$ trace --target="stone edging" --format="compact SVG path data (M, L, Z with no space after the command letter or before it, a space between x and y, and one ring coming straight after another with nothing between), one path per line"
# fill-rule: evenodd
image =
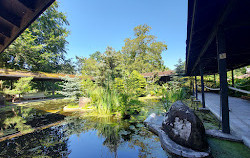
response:
M151 114L144 122L144 123L149 129L151 131L157 135L158 135L159 138L162 146L164 150L165 150L174 155L188 158L201 157L199 158L209 157L210 155L210 148L209 151L205 152L196 151L182 146L178 144L171 140L168 136L162 129L160 125L153 123L153 120L157 119L155 114L153 115Z
M216 130L206 130L206 135L212 137L221 139L235 142L239 142L242 143L243 141L243 140L237 137L230 134L226 134L221 132L222 131Z

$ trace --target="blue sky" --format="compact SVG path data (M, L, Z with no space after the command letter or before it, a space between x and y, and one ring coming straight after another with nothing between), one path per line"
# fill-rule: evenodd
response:
M66 14L70 23L69 29L71 33L67 39L69 43L68 48L68 58L73 58L76 56L87 57L96 51L104 52L107 46L110 46L120 51L124 43L124 38L133 37L133 28L138 25L142 24L146 24L152 27L151 34L155 35L159 41L164 41L168 46L168 50L162 53L164 64L169 68L174 69L174 66L179 58L185 59L185 49L187 18L187 0L59 0L59 9Z

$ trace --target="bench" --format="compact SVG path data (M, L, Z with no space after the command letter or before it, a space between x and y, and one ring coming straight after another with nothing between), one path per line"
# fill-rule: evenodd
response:
M31 93L25 94L21 97L25 100L29 100L38 99L43 99L47 97L45 96L44 92L39 92L37 93Z

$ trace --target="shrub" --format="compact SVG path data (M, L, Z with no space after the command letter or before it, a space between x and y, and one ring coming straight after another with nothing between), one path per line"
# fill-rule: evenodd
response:
M57 91L58 93L63 95L67 97L67 98L71 98L75 100L76 101L78 100L80 96L82 96L81 86L81 82L79 78L75 77L76 78L72 78L68 76L64 76L66 77L60 77L64 80L63 81L62 85L59 85L63 88L62 89L61 91Z

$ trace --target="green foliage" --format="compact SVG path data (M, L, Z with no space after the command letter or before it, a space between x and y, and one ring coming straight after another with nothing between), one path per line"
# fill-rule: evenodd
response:
M107 47L105 52L101 55L101 60L98 65L98 69L96 73L96 81L99 85L103 86L107 86L108 82L110 81L114 81L115 78L121 76L121 69L119 66L120 62L119 57L119 52L117 52L111 47Z
M64 76L66 77L62 77L63 81L62 85L60 85L62 88L62 90L57 92L59 93L67 97L67 98L71 98L75 100L76 101L78 101L79 98L82 94L81 86L81 82L79 78L78 77L72 78L68 76Z
M91 93L97 88L97 86L92 80L88 79L82 79L81 82L82 92L83 90L83 96L88 97L90 97Z
M95 78L95 84L91 83L86 80L82 81L82 85L85 97L91 97L92 103L100 113L110 114L111 113L121 113L123 116L132 113L134 104L141 104L137 97L146 95L146 89L147 83L145 78L139 73L168 69L163 66L163 61L161 56L162 52L166 50L167 46L165 43L157 41L155 36L148 34L151 28L146 25L140 25L134 28L135 35L134 39L129 38L125 40L125 45L122 49L122 51L116 51L111 47L107 47L106 51L103 53L97 51L88 58L77 57L79 65L81 65L81 70L83 77L92 76Z
M74 72L74 66L72 66L71 60L66 60L65 58L67 41L66 38L69 33L65 26L69 25L69 24L64 13L58 11L58 2L54 2L38 19L31 24L29 28L24 31L0 56L1 62L1 66L14 69L26 69L34 71L53 72L61 72L70 73Z
M183 62L181 58L177 61L179 62L175 65L176 69L175 67L175 72L179 75L183 75L185 72L185 62Z
M117 90L121 93L125 93L129 95L135 96L139 97L137 96L145 95L146 91L146 79L138 72L134 70L129 76L125 76L123 79L119 78L116 78L115 81L114 85Z
M100 87L96 87L90 94L90 96L92 100L92 102L96 108L98 113L105 114L111 114L115 112L118 112L122 109L119 109L120 105L119 100L119 96L117 92L116 91L109 88L105 88L98 86Z
M12 89L8 89L6 88L4 89L4 93L10 95L15 95L22 94L26 93L31 92L32 87L31 86L31 79L32 81L33 77L22 77L24 78L20 78L15 84L14 82L14 89L10 90Z
M135 108L133 107L140 105L140 101L138 101L138 96L144 95L145 91L146 82L142 75L135 71L134 72L129 75L129 76L123 78L115 78L114 82L108 80L107 85L103 87L95 85L94 88L89 87L89 96L92 100L92 105L93 103L96 108L98 113L107 114L120 113L122 116L129 115L134 112Z
M9 127L13 127L13 125L15 125L15 129L19 129L17 130L20 131L22 133L28 133L34 131L30 125L26 125L25 123L27 122L23 117L19 116L13 116L15 117L4 119L6 120L2 123L8 128Z
M155 70L161 70L164 68L163 65L163 61L161 55L163 51L167 50L167 46L164 42L160 42L156 41L156 37L152 35L149 34L151 27L145 24L144 25L140 25L134 28L134 34L135 38L132 39L130 38L125 39L125 45L122 49L122 53L124 57L124 68L130 72L134 70L136 70L141 73L150 72L154 71Z
M162 97L162 101L166 110L168 110L172 103L173 103L179 100L183 100L187 97L187 93L188 94L186 89L179 84L181 83L176 81L172 81L162 86L162 91L163 95Z

